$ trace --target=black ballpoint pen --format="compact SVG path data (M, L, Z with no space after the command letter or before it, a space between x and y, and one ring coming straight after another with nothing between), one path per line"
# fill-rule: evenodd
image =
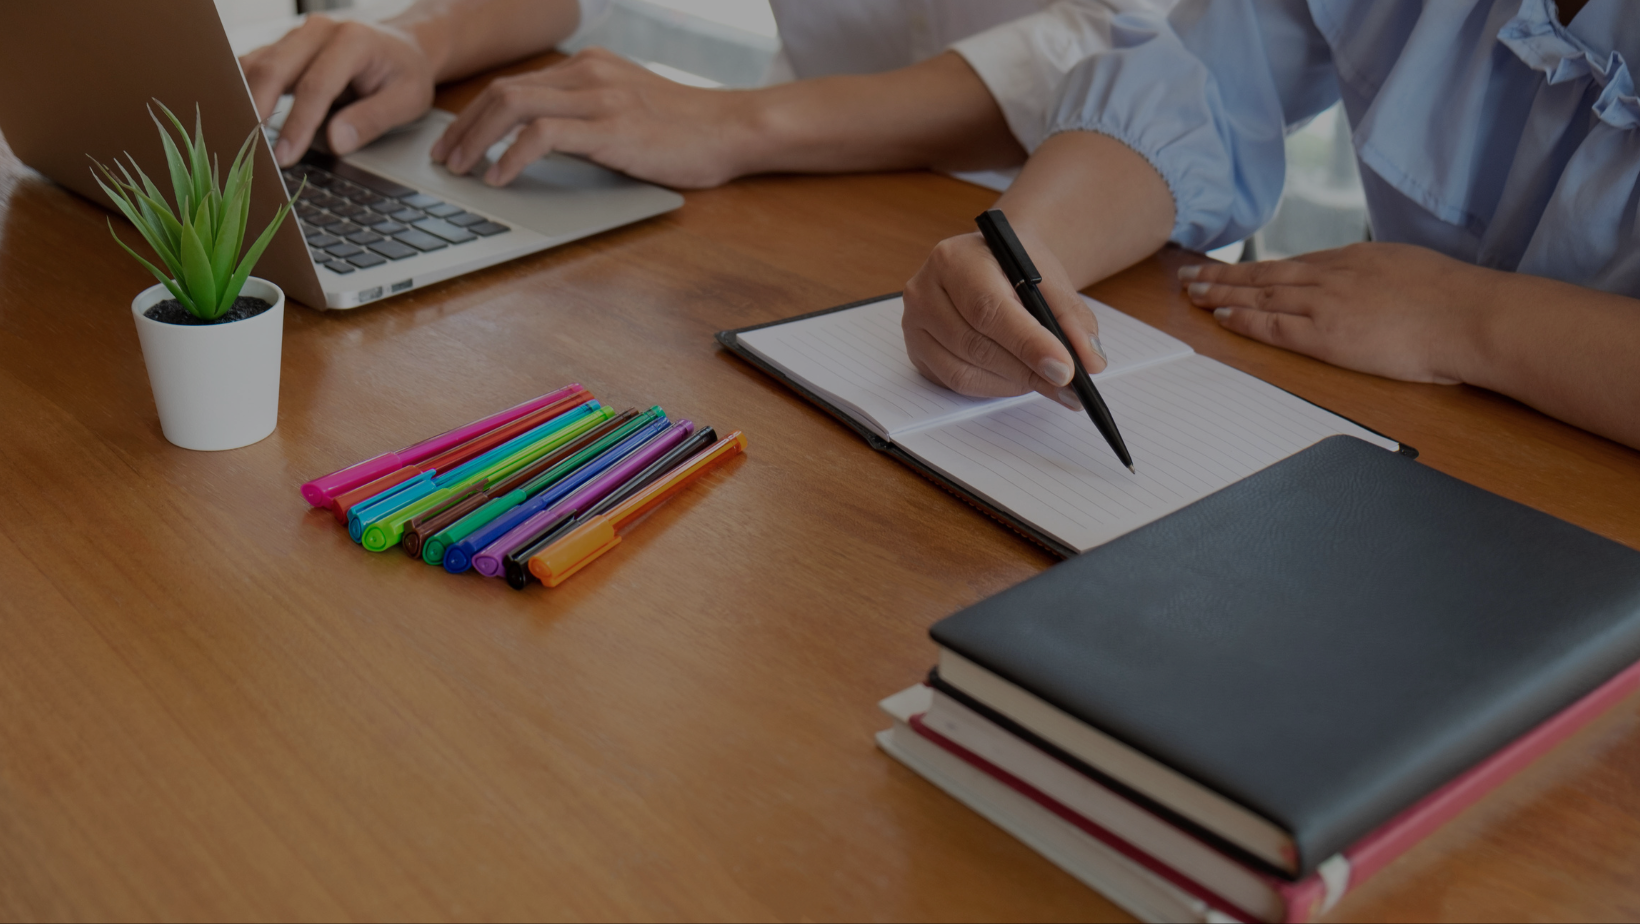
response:
M1124 465L1136 474L1131 457L1108 409L1086 372L1076 349L1070 342L1037 287L1042 278L1022 246L1002 211L998 209L989 209L976 218L976 223L989 248L1012 285L1025 308L1065 346L1071 355L1074 369L1071 384L1088 415Z

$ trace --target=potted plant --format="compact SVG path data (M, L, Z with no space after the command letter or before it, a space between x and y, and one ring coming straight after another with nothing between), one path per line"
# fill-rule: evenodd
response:
M276 428L285 294L273 283L248 275L289 211L288 201L242 256L252 184L254 128L223 178L206 147L199 112L192 140L174 113L155 101L175 131L176 139L150 108L162 140L174 194L174 208L132 158L130 168L116 160L119 175L99 162L97 181L170 272L163 272L125 243L108 223L115 240L160 281L134 298L132 310L164 436L174 445L195 450L226 450L252 444L267 436Z

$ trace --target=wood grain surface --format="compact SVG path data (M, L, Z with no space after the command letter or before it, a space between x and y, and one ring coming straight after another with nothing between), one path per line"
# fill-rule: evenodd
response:
M261 444L223 454L182 451L162 439L128 305L149 280L107 237L104 212L30 172L0 147L0 919L692 919L1125 920L1123 912L873 748L878 699L916 681L934 660L930 623L1050 566L1052 559L882 455L794 395L715 347L713 333L899 289L938 239L967 231L994 194L936 174L756 178L693 194L676 213L352 312L287 311L279 429ZM662 508L622 545L560 589L517 593L498 581L448 575L395 552L370 555L297 495L302 481L573 381L616 406L662 404L672 413L749 435L749 453ZM1640 706L1631 699L1407 855L1334 911L1348 920L1640 919ZM1235 338L1180 298L1170 270L1191 256L1170 250L1089 292L1217 357L1419 448L1424 463L1640 548L1640 455L1491 394L1367 378ZM478 85L446 89L440 103L458 108Z

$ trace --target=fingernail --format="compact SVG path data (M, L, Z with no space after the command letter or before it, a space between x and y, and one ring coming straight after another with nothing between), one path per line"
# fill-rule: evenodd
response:
M1192 299L1198 299L1206 296L1211 284L1204 282L1194 282L1188 285L1187 290L1188 297Z
M1090 343L1093 350L1108 364L1108 357L1103 348L1099 335L1095 333L1090 336Z
M282 166L289 166L292 159L292 150L294 146L288 140L280 139L276 144L274 150L274 155L277 162Z
M484 181L486 184L494 186L499 185L500 175L499 164L494 164L485 172Z
M1189 265L1178 268L1177 277L1182 280L1188 281L1197 279L1200 273L1201 265Z
M1074 389L1067 387L1059 390L1057 397L1060 403L1071 410L1080 410L1082 406L1079 398Z
M331 142L332 147L337 154L349 154L358 147L358 132L354 127L345 123L333 123L330 130Z
M1215 319L1221 323L1227 321L1231 314L1231 308L1227 307L1220 307L1213 311Z
M1072 374L1072 367L1051 358L1040 362L1038 373L1046 380L1056 385L1064 385L1069 382Z

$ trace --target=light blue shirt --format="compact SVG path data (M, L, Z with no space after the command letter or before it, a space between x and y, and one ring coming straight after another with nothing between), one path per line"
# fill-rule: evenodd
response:
M1063 80L1049 131L1088 130L1113 136L1144 156L1166 180L1178 210L1172 240L1203 251L1242 239L1270 219L1285 179L1284 133L1341 99L1352 129L1375 239L1422 245L1467 262L1548 277L1640 297L1640 104L1626 58L1640 55L1640 2L1591 0L1567 28L1559 23L1549 0L1187 0L1166 19L1130 13L1113 21L1113 51L1084 60Z

